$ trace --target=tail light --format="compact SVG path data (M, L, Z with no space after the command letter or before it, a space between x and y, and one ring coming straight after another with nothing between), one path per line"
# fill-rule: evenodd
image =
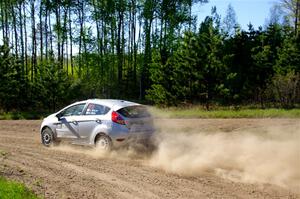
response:
M111 118L113 122L123 125L125 125L125 121L122 117L121 115L114 111L113 111L111 116L113 116Z

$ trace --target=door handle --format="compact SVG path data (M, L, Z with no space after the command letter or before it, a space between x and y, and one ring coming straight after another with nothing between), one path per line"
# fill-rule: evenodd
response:
M96 119L96 122L100 124L103 122L99 119Z
M78 122L77 121L73 121L71 122L75 125L78 125Z

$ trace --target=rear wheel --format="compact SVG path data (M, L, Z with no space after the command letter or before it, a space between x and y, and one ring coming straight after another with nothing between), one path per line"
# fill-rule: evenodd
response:
M47 128L43 129L43 130L41 134L41 137L43 145L48 147L54 145L55 141L54 135L51 129L50 128Z
M96 140L95 144L97 149L99 149L103 151L110 151L112 148L112 142L109 136L105 135L101 135L97 137Z

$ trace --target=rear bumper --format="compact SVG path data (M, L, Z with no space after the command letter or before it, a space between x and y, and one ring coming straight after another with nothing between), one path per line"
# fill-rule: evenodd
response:
M113 146L116 147L122 146L128 144L130 145L132 143L146 143L150 140L151 140L155 131L156 130L152 127L147 126L146 128L129 128L125 125L121 125L117 124L114 123L108 133L112 140Z
M126 137L120 137L112 138L113 143L114 147L120 147L126 145L143 144L147 144L151 142L154 138L154 130L150 130L152 131L134 132L129 132Z
M128 139L127 137L128 142L136 142L152 139L153 137L154 131L147 131L145 132L139 132L129 133Z

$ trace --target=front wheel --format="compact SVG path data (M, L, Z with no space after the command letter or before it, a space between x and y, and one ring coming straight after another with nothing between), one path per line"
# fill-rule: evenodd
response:
M110 138L111 137L109 137L106 135L101 135L97 137L95 144L96 148L101 150L104 151L110 151L112 148L112 142Z
M42 131L41 136L41 138L43 145L48 147L53 145L55 142L54 134L53 133L51 129L47 128L46 128Z

